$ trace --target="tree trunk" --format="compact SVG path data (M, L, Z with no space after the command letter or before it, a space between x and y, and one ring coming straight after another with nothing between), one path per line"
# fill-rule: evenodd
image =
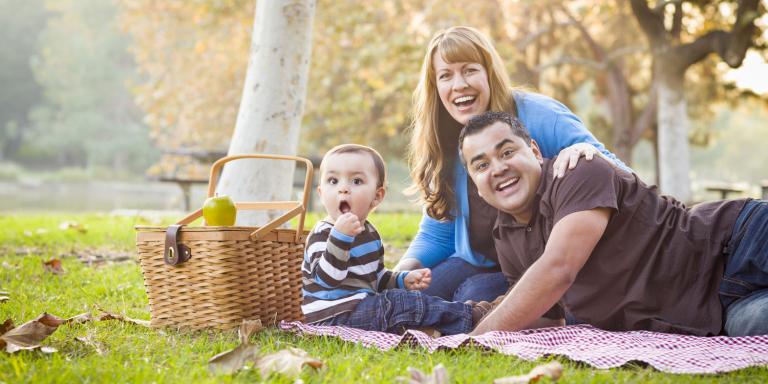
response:
M633 129L633 112L631 102L631 94L627 83L620 68L611 65L608 69L607 83L608 91L608 104L613 127L613 149L616 155L628 166L632 166L632 154L633 148L636 143L632 136Z
M311 35L315 4L315 0L272 0L257 2L248 67L236 125L229 149L228 154L264 153L292 155L296 154L306 91L311 50ZM217 188L218 193L230 195L235 201L280 201L291 200L292 183L295 164L283 161L261 160L240 160L226 164ZM236 224L252 226L262 225L274 216L276 212L239 211Z
M657 159L659 174L658 173L659 186L661 193L673 196L682 202L689 203L691 199L690 179L689 174L690 166L689 143L688 139L689 123L687 112L687 107L682 87L683 80L664 79L664 76L657 76L655 85L658 92L657 117L658 128L657 129L658 155Z

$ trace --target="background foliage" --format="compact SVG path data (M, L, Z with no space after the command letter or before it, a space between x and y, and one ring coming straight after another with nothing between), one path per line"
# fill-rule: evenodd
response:
M140 175L153 163L150 173L172 172L179 159L168 154L180 149L225 151L237 117L253 22L255 0L197 0L181 2L158 2L147 0L0 0L0 32L10 44L0 51L0 64L8 70L0 74L0 154L3 160L39 167L99 167ZM333 145L347 141L365 142L378 148L390 159L402 161L408 135L411 94L417 82L424 48L434 31L454 25L473 25L487 32L494 40L516 84L556 97L575 110L599 139L615 150L627 125L636 122L651 100L651 53L626 1L608 0L587 1L479 0L470 5L456 0L392 0L373 3L319 0L316 9L310 77L300 147L302 155L317 155ZM689 69L686 93L693 122L692 143L705 148L719 146L724 141L713 124L719 110L733 110L740 101L753 98L746 113L765 108L766 97L753 95L724 78L728 68L713 56ZM680 41L689 42L716 28L729 28L737 1L684 1ZM612 109L618 102L610 87L621 79L626 85L627 111L619 114L628 120L620 122ZM764 28L768 23L764 16L759 20L754 53L766 55ZM653 124L638 137L651 140L655 137ZM752 180L762 177L736 171L740 178ZM642 158L638 166L654 165Z

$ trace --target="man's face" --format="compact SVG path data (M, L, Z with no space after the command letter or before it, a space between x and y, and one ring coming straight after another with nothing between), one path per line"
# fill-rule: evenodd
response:
M529 223L533 210L533 202L542 172L541 165L543 161L541 154L537 145L534 140L529 147L523 139L515 135L507 124L500 122L496 122L483 130L464 138L462 152L467 165L469 175L477 186L479 194L486 202L500 210L513 215L519 223Z

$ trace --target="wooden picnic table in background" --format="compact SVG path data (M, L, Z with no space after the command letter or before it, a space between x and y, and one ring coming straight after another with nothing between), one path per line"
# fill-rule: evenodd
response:
M761 198L764 200L768 200L768 180L762 180L760 184L761 188Z
M720 194L720 199L724 200L727 199L729 194L738 194L742 193L746 191L746 189L739 185L730 183L719 183L717 184L712 184L706 187L706 191L712 192L716 192Z
M227 155L227 151L215 151L191 149L173 149L162 152L165 155L177 156L191 159L195 163L207 172L195 172L195 174L190 174L183 172L173 172L161 174L156 180L163 182L174 183L178 185L183 195L184 211L191 211L191 190L193 185L208 185L207 171L215 161ZM316 171L319 168L320 156L309 156ZM294 179L293 188L303 188L304 178L299 179ZM310 194L308 210L312 210L314 192ZM314 179L312 189L317 185Z

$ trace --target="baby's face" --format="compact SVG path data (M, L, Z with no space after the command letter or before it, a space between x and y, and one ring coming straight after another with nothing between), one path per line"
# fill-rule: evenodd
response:
M335 220L343 213L350 212L356 215L361 221L366 219L369 212L383 200L384 187L377 187L378 178L374 162L369 154L353 152L328 155L323 161L320 183L318 187L318 192L327 213Z

